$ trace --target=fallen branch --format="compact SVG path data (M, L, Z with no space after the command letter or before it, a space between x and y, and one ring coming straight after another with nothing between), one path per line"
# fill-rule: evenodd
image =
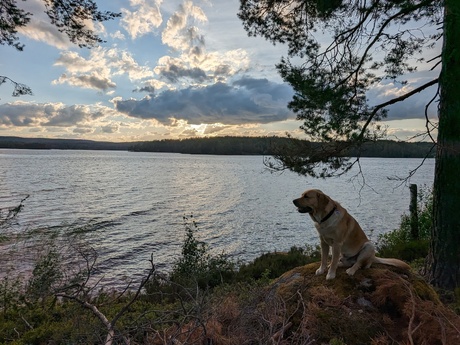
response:
M82 299L78 295L70 295L63 293L57 293L56 296L68 299L73 300L80 304L84 307L92 311L92 312L103 324L107 330L107 335L104 345L112 345L115 335L115 327L116 323L119 319L129 308L138 298L140 294L142 289L149 280L155 271L155 266L153 262L153 255L152 253L149 262L151 263L151 267L147 275L141 282L136 292L129 302L119 311L110 322L105 315L98 309L96 305L90 303ZM79 290L83 292L83 289Z

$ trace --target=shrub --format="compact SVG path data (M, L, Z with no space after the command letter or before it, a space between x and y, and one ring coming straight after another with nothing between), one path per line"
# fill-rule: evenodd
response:
M377 250L381 256L388 257L396 257L406 261L413 261L419 259L424 258L428 255L432 224L433 224L432 214L433 206L433 198L430 190L427 191L421 190L419 194L418 211L418 217L419 239L413 239L411 233L411 220L409 215L405 214L401 217L401 223L399 228L385 234L379 235L377 246Z
M29 298L37 300L43 299L46 297L53 295L56 284L59 283L63 275L61 269L61 257L54 247L50 247L38 260L35 264L30 281L29 279L27 290Z
M236 264L224 253L213 255L210 252L209 246L204 242L200 241L195 238L195 233L199 230L196 223L191 215L190 218L184 216L185 237L181 252L181 256L176 260L169 278L172 282L187 286L198 284L201 289L212 288L225 282L232 281L236 271Z
M21 297L21 292L22 286L21 282L19 278L9 278L8 273L0 282L0 311L5 315L11 309L16 310L22 302Z
M292 246L288 252L282 252L266 253L257 258L252 262L240 266L237 276L237 281L247 281L251 279L258 280L264 278L273 279L278 277L284 273L296 267L305 265L318 260L320 255L318 249L313 247L306 247L306 249L300 247Z

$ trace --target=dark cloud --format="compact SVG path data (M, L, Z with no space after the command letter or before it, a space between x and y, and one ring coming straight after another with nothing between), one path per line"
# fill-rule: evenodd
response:
M171 82L177 82L181 78L189 78L197 82L205 82L208 78L205 71L197 67L193 68L189 68L175 64L171 64L162 68L158 68L160 76L165 78Z
M73 75L69 76L64 73L57 81L57 83L67 83L71 85L101 90L102 91L106 91L111 88L115 88L116 84L108 78L99 76L94 74L90 75L78 75L80 76Z
M155 90L155 88L153 86L147 85L146 86L139 88L133 90L133 92L145 92L149 94L154 94Z
M260 123L267 123L285 120L293 116L287 108L287 104L293 96L293 90L287 84L277 84L264 79L245 78L231 84L219 83L204 87L190 87L185 89L165 91L155 96L148 96L141 100L123 100L115 102L117 110L130 116L145 119L155 119L163 123L170 123L170 118L187 120L189 124L214 123L220 123L233 125L237 124Z
M50 116L48 121L43 123L44 126L59 126L61 127L72 126L79 123L91 118L92 119L96 118L99 116L94 116L90 113L88 108L74 105L60 109L56 109L51 117Z
M230 65L226 64L221 64L216 67L214 73L217 77L219 75L226 76L227 76L231 74L232 67Z

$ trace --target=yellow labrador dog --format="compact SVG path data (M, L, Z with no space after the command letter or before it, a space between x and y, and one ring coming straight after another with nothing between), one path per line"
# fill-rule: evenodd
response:
M361 268L368 268L374 263L379 263L396 266L400 268L409 269L409 265L402 261L397 259L389 259L379 258L375 256L375 249L373 245L369 240L358 223L341 205L319 190L313 189L304 192L300 198L293 200L294 204L300 213L309 213L320 236L321 250L321 264L319 268L316 272L317 275L322 274L326 271L329 252L329 248L332 247L332 260L326 278L327 280L334 279L336 275L336 271L338 266L350 267L345 271L350 275L354 275L357 270Z

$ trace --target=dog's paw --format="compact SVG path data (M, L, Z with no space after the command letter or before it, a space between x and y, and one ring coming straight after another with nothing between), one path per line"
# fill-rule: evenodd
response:
M326 280L331 280L335 278L336 277L336 273L334 272L328 272L328 274L326 276Z
M321 267L317 269L315 273L316 275L320 275L324 273L326 270L324 267Z
M349 276L353 276L356 272L356 268L355 270L352 266L350 269L349 267L346 271L346 272Z

